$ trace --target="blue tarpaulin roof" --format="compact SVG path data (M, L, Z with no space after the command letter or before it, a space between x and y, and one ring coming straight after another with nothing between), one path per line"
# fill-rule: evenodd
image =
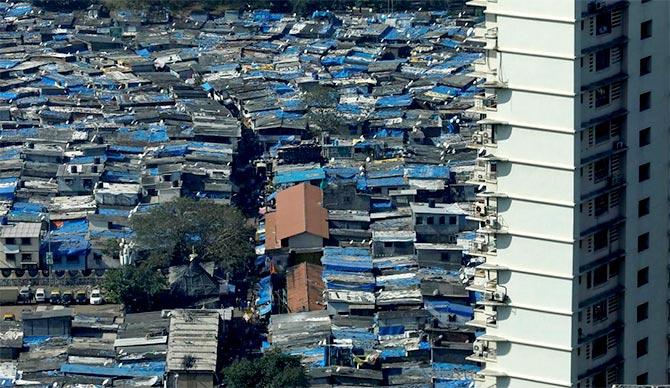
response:
M415 179L449 179L450 175L450 170L448 166L428 165L411 165L405 169L405 174L408 178Z
M376 179L367 178L366 181L367 187L394 187L403 186L407 185L407 184L402 176L396 176L398 177L374 178Z
M325 173L324 169L319 167L305 170L294 170L279 172L273 177L273 182L278 185L305 182L315 180L321 180L325 179Z
M341 247L324 247L323 256L321 259L321 263L328 269L351 272L368 272L372 271L373 265L369 250L364 248L357 248L349 247L345 248Z
M64 234L62 235L81 234L88 232L88 221L85 219L79 219L77 220L64 220L60 226L53 224L51 228L51 233L55 235Z
M407 107L412 104L413 98L411 95L406 94L404 95L397 95L380 97L376 102L376 106L382 108L390 108Z
M261 310L261 314L264 315L271 312L272 306L272 287L271 276L267 276L260 279L259 284L258 298L256 300L256 304Z
M154 361L156 362L138 363L131 363L113 366L102 366L83 364L63 364L60 369L61 373L69 374L90 375L116 377L150 377L157 376L161 377L164 375L166 366L165 362Z

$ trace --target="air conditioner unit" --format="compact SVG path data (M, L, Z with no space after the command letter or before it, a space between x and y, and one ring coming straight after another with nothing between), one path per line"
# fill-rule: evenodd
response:
M481 357L483 356L486 349L486 347L483 343L479 341L475 341L474 343L473 341L473 350L474 356Z
M506 291L504 287L498 286L497 286L495 291L492 296L492 299L499 302L504 302L506 298Z

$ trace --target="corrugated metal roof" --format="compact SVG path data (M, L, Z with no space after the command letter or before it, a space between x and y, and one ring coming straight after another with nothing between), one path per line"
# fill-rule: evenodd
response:
M39 237L41 231L42 223L17 223L15 224L4 225L0 233L0 237L5 238L34 238Z

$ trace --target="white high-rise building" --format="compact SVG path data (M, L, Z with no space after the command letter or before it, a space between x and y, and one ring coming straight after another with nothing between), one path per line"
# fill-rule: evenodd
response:
M483 292L471 324L486 331L475 343L471 359L484 364L477 383L483 387L602 387L614 383L660 384L668 381L668 196L670 96L670 0L595 1L557 0L473 0L467 4L484 7L485 27L476 29L474 38L486 43L486 57L476 64L476 71L486 75L485 95L479 97L472 112L481 113L480 129L472 139L481 148L472 179L481 189L472 216L483 222L470 253L487 259L478 269L469 289Z

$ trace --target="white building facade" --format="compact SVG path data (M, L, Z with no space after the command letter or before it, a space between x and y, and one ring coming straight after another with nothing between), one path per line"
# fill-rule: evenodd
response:
M555 0L473 0L470 5L484 7L485 27L476 29L474 40L485 42L486 54L474 70L486 75L485 95L478 98L472 112L481 114L480 129L472 139L481 149L472 181L481 187L472 215L482 223L469 253L486 258L486 263L479 266L470 287L485 296L477 305L472 325L486 330L476 342L470 359L484 363L477 383L483 387L602 387L613 383L660 384L668 382L668 127L670 123L669 38L670 0L603 1Z

